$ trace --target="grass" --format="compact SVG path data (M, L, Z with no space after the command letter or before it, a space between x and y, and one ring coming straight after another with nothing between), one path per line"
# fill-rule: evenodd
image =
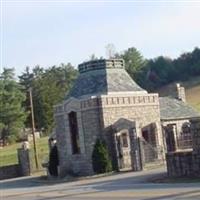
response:
M199 111L200 111L200 84L197 86L195 86L191 88L186 89L187 100L188 102L189 103Z
M179 82L185 87L186 93L186 98L187 102L197 110L200 112L200 77L196 77L184 82ZM175 96L176 90L175 84L173 83L174 84L170 84L161 88L156 92L158 92L160 96Z
M39 164L39 168L42 168L41 164L44 162L46 162L48 159L49 150L48 145L48 137L44 137L39 139L36 141L37 152ZM31 161L32 159L33 168L35 168L34 155L33 146L32 144L31 151Z
M21 147L21 143L17 143L5 147L1 149L0 150L0 166L4 166L16 164L18 163L17 150L17 149ZM49 152L48 145L48 137L42 137L44 138L37 139L36 142L37 150L38 154L38 158L40 167L41 167L42 162L48 158L48 150ZM31 154L31 160L34 161L34 157L33 148L33 144L31 140L30 144ZM34 164L34 162L33 161L33 166Z
M1 149L0 150L0 166L3 166L16 164L18 163L17 158L17 149L20 148L20 144L18 143L11 145L5 147Z

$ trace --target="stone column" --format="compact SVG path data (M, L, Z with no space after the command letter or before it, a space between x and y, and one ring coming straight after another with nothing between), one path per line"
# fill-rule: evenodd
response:
M113 135L114 146L115 148L113 153L114 155L114 162L115 160L114 168L118 171L120 171L120 167L119 154L117 144L117 135L115 134L118 134L114 132Z
M200 118L198 119L196 119L190 120L191 124L192 140L193 148L193 152L196 153L200 153Z
M200 117L199 119L196 119L190 120L191 124L192 142L193 148L193 174L196 176L200 176Z
M30 156L29 152L30 153L29 149L25 149L21 148L17 150L18 154L18 158L20 169L20 174L23 176L29 176L31 173L31 169L30 158L29 154Z
M170 124L168 124L165 128L165 135L167 147L167 152L175 152L177 149L177 143L175 137L175 135L174 126Z
M143 169L143 152L141 152L142 148L140 146L140 141L138 137L137 136L136 129L134 128L130 128L132 129L129 129L130 138L131 152L131 162L133 171L139 171Z

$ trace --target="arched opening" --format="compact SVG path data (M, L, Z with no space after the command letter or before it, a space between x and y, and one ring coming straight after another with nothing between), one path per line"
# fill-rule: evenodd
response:
M183 149L192 148L192 137L190 128L190 124L189 122L185 122L184 124L183 122L183 126L182 124L180 135L178 139L178 145L180 149Z
M71 136L71 138L72 154L79 154L80 152L80 147L79 136L78 129L77 116L76 112L72 112L74 111L70 112L68 115L69 119L70 132Z

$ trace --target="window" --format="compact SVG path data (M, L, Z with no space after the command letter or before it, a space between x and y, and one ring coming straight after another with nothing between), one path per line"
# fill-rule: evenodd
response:
M128 147L128 141L127 134L126 133L122 133L122 146L124 147Z
M79 154L80 152L80 148L79 137L78 128L77 119L76 112L71 112L70 114L69 112L68 118L69 116L69 121L70 131L71 137L72 153L75 154Z
M180 135L178 139L178 144L180 149L183 149L192 148L192 135L190 129L190 123L187 122L183 124L182 127L182 132L181 130Z
M142 130L142 136L145 140L145 141L149 142L149 134L147 130Z

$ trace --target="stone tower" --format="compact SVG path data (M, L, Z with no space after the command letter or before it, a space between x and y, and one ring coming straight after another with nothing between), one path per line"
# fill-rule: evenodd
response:
M54 113L56 124L56 133L60 165L60 175L63 176L67 173L72 173L84 175L93 174L92 161L92 151L97 138L102 138L106 141L113 164L119 169L128 168L135 170L141 169L141 160L145 158L141 155L143 151L139 151L139 144L136 143L137 138L145 137L155 148L162 146L162 137L160 123L160 115L158 94L150 94L135 83L125 70L124 65L124 61L120 59L110 59L108 60L102 59L82 63L79 66L79 75L73 87L62 103L56 106Z

